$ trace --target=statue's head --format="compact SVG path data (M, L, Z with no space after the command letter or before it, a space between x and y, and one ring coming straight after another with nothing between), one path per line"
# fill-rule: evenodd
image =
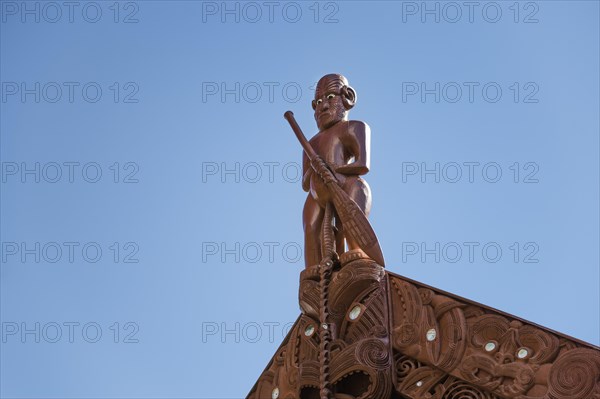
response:
M321 131L328 128L341 121L348 119L348 111L356 104L356 94L353 88L349 86L347 79L343 75L337 74L329 74L322 77L317 84L315 92L315 97L312 102L312 106L314 110L314 116L318 127Z

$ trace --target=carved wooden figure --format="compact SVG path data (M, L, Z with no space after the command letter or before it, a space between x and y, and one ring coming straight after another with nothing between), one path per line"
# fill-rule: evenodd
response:
M371 204L370 188L361 176L369 171L370 132L366 123L348 120L348 112L356 103L356 94L342 75L332 74L323 77L318 83L313 104L319 132L308 142L289 110L285 115L304 149L302 187L309 192L304 208L305 252L306 267L300 275L299 301L302 313L246 399L600 399L600 348L479 304L385 271L383 257L377 238L367 219ZM345 252L344 239L349 247Z
M371 192L367 182L360 177L369 172L370 162L370 128L365 122L348 120L348 113L356 103L357 95L344 76L337 74L329 74L319 79L312 104L315 118L319 131L310 141L311 146L319 157L330 167L341 187L367 217L371 207ZM303 222L305 234L305 263L306 267L318 264L321 260L321 231L326 205L331 199L331 195L322 178L315 174L306 153L304 153L302 186L305 191L309 192L303 209ZM352 237L344 237L343 231L344 225L337 220L338 233L336 239L337 252L343 252L345 238L350 249L360 249L360 244Z

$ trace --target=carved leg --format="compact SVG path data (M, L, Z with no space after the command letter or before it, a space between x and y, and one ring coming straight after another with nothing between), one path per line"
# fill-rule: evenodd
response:
M303 213L304 239L304 245L305 267L309 267L319 264L321 259L321 231L324 214L324 208L323 210L310 194L307 197L304 207Z

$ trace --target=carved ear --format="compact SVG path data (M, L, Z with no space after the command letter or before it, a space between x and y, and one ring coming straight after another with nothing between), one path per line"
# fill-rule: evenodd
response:
M314 100L312 100L312 104L311 102L313 110L316 110L316 101Z
M355 91L352 87L344 85L341 89L341 93L343 97L343 101L344 105L347 110L353 108L357 100L357 96Z

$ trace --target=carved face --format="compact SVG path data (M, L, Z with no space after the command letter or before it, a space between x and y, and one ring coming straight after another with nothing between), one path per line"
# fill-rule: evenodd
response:
M354 105L355 95L354 90L348 86L347 81L343 76L335 74L325 76L319 80L315 93L315 98L312 103L314 111L314 116L320 131L324 130L343 120L348 120L348 111Z

